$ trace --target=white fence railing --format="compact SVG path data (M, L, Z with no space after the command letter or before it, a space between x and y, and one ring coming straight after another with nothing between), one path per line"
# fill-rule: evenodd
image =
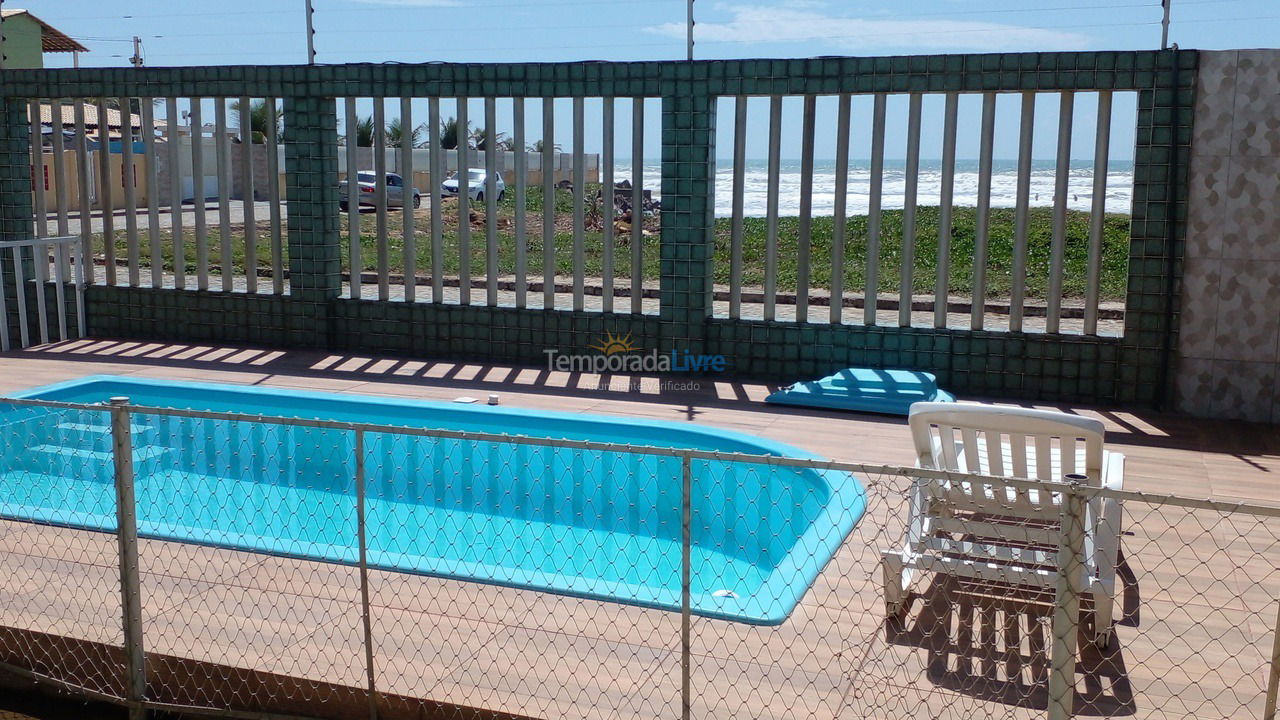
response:
M0 242L0 267L7 271L0 274L0 351L7 351L14 347L25 348L37 343L41 344L83 337L85 325L84 299L85 271L80 237L63 236Z

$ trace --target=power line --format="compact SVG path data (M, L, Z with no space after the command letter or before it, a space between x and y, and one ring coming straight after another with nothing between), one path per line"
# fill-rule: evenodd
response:
M118 19L139 20L159 18L204 17L232 17L243 20L245 13L236 11L204 11L187 13L149 13L145 15L121 14L90 16L76 16L76 20L111 20ZM559 0L550 2L523 2L470 5L465 8L468 12L479 10L500 10L516 8L540 8L562 6L600 6L600 0ZM353 13L366 14L379 12L375 5L361 8L346 8L326 9L326 14L348 14ZM686 0L636 0L633 4L646 7L656 4L667 4L684 3ZM296 11L278 10L256 10L252 13L256 16L269 15L291 15ZM429 8L434 11L463 9L455 7L442 6ZM398 10L406 9L400 6ZM614 3L620 5L626 3Z

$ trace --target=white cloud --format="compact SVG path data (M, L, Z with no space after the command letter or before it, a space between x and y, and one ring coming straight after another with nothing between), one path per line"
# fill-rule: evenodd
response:
M965 51L989 51L1022 50L1026 51L1077 50L1087 46L1087 38L1080 34L1032 27L984 22L938 19L894 19L890 17L871 19L833 16L788 3L785 7L740 6L728 8L732 18L725 22L699 22L695 27L695 39L704 42L767 43L819 42L849 50L869 50L879 48L904 48ZM674 22L648 27L649 31L672 37L685 37L685 23Z

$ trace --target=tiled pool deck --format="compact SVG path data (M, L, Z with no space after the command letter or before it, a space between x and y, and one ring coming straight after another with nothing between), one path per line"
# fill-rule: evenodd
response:
M894 544L904 509L887 477L880 499L787 622L773 629L694 619L694 717L1043 717L1043 609L1017 599L999 602L964 588L932 586L899 633L883 624L877 563L879 548ZM386 693L537 717L647 718L680 716L679 615L671 613L418 576L372 572L370 583L378 688ZM118 374L444 400L498 393L504 406L643 417L730 428L783 441L832 459L902 465L914 462L904 419L765 407L763 384L705 381L699 391L662 389L650 378L604 378L517 367L241 348L88 340L0 355L0 394L89 374ZM157 690L168 701L199 704L227 702L335 717L359 711L363 698L365 679L358 573L352 568L147 540L141 542L145 634ZM1132 577L1117 640L1105 656L1086 649L1077 670L1092 714L1149 717L1258 717L1262 711L1256 658L1269 658L1280 582L1276 528L1247 520L1128 504L1124 552ZM0 653L11 663L23 652L52 662L54 641L21 645L16 629L104 643L120 643L115 538L109 536L6 521L0 528ZM1109 446L1128 455L1127 488L1199 498L1276 502L1280 497L1280 434L1271 426L1202 421L1167 415L1072 409L1107 423ZM176 693L177 678L194 666L171 658L219 664L241 670ZM298 678L301 682L272 684L245 670ZM388 698L385 715L421 716ZM94 663L62 670L91 676ZM947 630L925 638L922 627Z

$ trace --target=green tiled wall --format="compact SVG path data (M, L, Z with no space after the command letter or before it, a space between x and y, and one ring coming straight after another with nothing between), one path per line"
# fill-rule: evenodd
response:
M15 98L3 98L0 102L0 241L24 240L32 236L32 215L30 133L26 101ZM0 286L4 294L6 313L0 320L13 338L19 337L18 324L17 287L15 283L15 264L12 250L0 250ZM22 277L31 279L33 266L29 248L20 253Z
M710 95L676 94L662 99L662 180L660 310L663 330L659 345L661 350L681 349L696 354L702 354L707 320L712 311L712 260L714 249L715 99Z
M267 96L285 99L291 296L277 297L186 291L93 287L88 296L90 330L100 335L268 344L540 364L548 347L579 352L605 332L628 334L641 347L725 354L738 375L784 380L817 375L848 365L916 367L937 372L946 386L960 393L1104 403L1154 404L1165 395L1163 369L1176 320L1196 56L1194 51L977 54L895 57L616 63L368 65L5 71L0 87L5 113L0 129L0 238L24 233L30 218L24 102L31 97L164 96ZM838 326L710 319L710 302L716 97L727 95L1091 90L1138 91L1139 106L1136 130L1133 223L1124 338L1112 338L913 328ZM648 316L360 301L340 299L335 98L349 96L404 96L661 97L663 149L660 316Z

